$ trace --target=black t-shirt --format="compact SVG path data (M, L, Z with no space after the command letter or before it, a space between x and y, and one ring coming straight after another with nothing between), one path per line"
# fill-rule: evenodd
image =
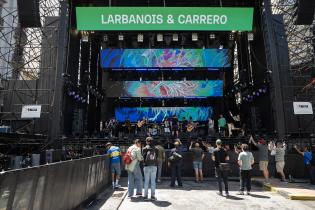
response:
M213 153L213 154L215 158L215 167L219 167L219 163L223 163L227 162L225 160L225 158L228 156L226 151L222 148L218 149L219 148L216 148Z
M178 124L178 118L172 118L172 126L176 128L177 128Z

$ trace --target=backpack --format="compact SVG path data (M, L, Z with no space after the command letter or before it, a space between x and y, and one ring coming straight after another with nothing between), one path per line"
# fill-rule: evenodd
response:
M132 162L131 151L127 151L123 157L123 162L126 164L124 165L128 165Z
M148 165L153 165L157 163L157 149L155 148L150 148L148 149L147 149L146 153L145 164Z

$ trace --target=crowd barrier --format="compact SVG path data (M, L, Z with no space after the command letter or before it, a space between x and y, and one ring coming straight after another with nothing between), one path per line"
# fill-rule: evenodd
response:
M95 156L92 157L55 163L29 168L10 171L0 174L0 210L71 210L77 207L83 202L91 198L109 183L110 177L108 166L109 165L107 156Z

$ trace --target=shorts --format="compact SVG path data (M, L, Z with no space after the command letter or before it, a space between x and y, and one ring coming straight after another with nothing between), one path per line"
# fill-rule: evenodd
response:
M202 170L203 166L202 168L202 162L200 161L193 161L193 168L196 169Z
M259 161L259 168L261 171L265 171L268 170L268 161Z
M113 163L115 164L111 164L111 173L118 175L120 176L121 174L121 170L120 163Z
M276 171L279 172L283 172L284 166L285 166L285 162L283 161L278 161L280 162L276 162Z

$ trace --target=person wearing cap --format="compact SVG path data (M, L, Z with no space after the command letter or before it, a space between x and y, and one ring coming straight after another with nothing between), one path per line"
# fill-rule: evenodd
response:
M229 160L229 157L227 153L222 147L222 142L219 138L216 142L216 148L213 152L212 156L212 160L214 161L216 175L218 183L219 191L219 193L218 194L222 196L222 180L223 180L225 187L225 192L227 197L229 196L228 181L228 172L223 170L222 169L220 166L221 163L227 163L225 162Z
M250 138L249 143L253 143L258 149L259 167L259 169L263 172L264 180L265 178L265 183L269 183L269 175L268 166L269 156L268 145L267 145L265 140L261 138L261 140L260 138L257 144L252 136L250 136Z
M109 155L111 168L112 178L112 185L113 189L122 187L119 185L119 181L121 173L121 165L120 167L121 161L121 155L120 148L116 146L115 146L111 143L109 142L106 144L107 152L108 157ZM116 180L115 178L116 175Z
M170 187L175 187L175 182L176 178L177 180L178 187L182 187L181 171L182 169L182 154L181 141L178 139L176 139L174 144L174 148L171 150L170 155L168 159L168 165L171 169L171 182Z

